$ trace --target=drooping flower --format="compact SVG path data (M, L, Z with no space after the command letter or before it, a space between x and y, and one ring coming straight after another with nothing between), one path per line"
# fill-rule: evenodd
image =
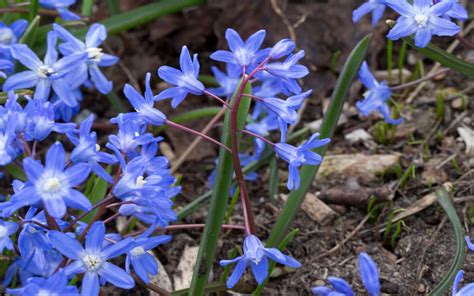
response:
M359 71L359 79L368 90L364 95L364 99L356 103L357 108L364 116L368 116L372 112L376 110L380 112L384 118L386 122L394 125L399 124L404 121L402 118L396 119L391 118L390 109L387 102L390 99L392 92L385 80L380 83L375 79L368 66L367 62L364 62L361 67Z
M300 185L300 180L298 168L303 165L318 165L322 162L322 157L318 154L312 151L312 149L326 145L330 142L330 138L323 139L319 139L319 133L314 133L309 140L297 147L284 143L279 143L275 145L274 149L277 155L289 164L289 174L288 179L287 186L289 190L298 189Z
M2 253L5 248L9 250L13 250L14 248L13 243L10 237L12 234L16 233L19 227L17 223L10 221L6 221L0 220L0 254Z
M127 84L125 85L123 90L126 97L130 103L134 108L136 112L124 114L125 118L135 120L141 121L145 123L154 125L159 126L165 124L166 120L166 115L154 107L154 97L150 85L151 73L146 73L145 89L146 87L144 96L137 92L131 85Z
M85 37L85 42L78 39L61 26L57 24L53 24L54 32L65 42L59 45L59 49L63 55L68 56L72 54L78 54L83 53L87 54L87 62L82 64L71 74L74 77L70 79L75 82L75 88L83 84L88 80L93 83L98 90L103 94L109 93L112 89L113 83L107 79L100 69L100 67L108 67L113 65L119 61L118 57L104 53L102 48L99 46L107 39L107 30L104 25L95 23L97 24L92 24Z
M86 296L95 296L99 294L100 283L108 282L120 288L127 289L134 287L135 283L132 277L122 269L107 261L126 253L134 246L132 237L129 237L113 244L105 247L103 245L105 238L105 225L101 220L93 223L86 237L84 248L79 241L59 231L49 231L48 236L53 246L62 254L73 261L64 268L65 275L69 277L76 274L85 273L82 284L81 295Z
M385 0L368 0L368 1L361 5L360 7L353 11L352 18L353 22L355 23L359 22L362 17L367 14L371 12L372 12L372 26L375 26L379 21L382 17L385 11L386 5Z
M200 66L197 58L197 54L194 54L192 60L189 51L186 46L183 45L180 56L180 70L167 66L161 66L158 70L158 76L166 82L174 86L163 91L156 96L155 100L162 100L172 98L172 107L175 108L182 102L189 93L196 95L202 95L205 88L203 84L198 79Z
M456 34L460 31L460 27L454 23L442 17L446 13L454 6L454 0L446 0L432 5L432 0L414 0L413 5L406 1L392 0L386 0L386 4L401 15L397 20L396 24L386 36L390 39L395 40L415 34L415 46L422 48L427 46L433 36L452 36Z
M291 53L295 48L296 47L294 42L290 39L283 39L279 41L270 49L269 56L273 59L278 59L283 57Z
M81 163L65 168L65 151L61 143L57 142L51 146L46 155L46 165L44 166L38 161L31 158L24 158L23 165L28 181L20 191L12 195L11 200L0 204L0 209L2 209L2 216L7 217L20 208L29 205L35 205L41 202L52 217L60 218L65 215L67 206L73 208L84 210L89 210L93 207L90 202L83 194L73 188L79 185L88 177L90 170L90 166L85 163Z
M232 66L230 71L234 73L243 72L240 70L244 67L248 68L250 66L259 62L262 56L259 52L266 34L266 30L260 30L253 34L244 42L238 33L230 28L225 31L225 37L227 40L230 51L224 50L219 50L211 54L210 58L214 60L226 63Z
M327 296L331 295L338 296L355 296L355 294L352 288L348 282L341 278L329 276L327 280L331 285L334 289L328 288L330 287L322 286L314 287L311 289L313 294L319 296Z
M77 287L68 285L68 280L63 271L59 271L47 279L38 277L33 277L28 279L28 283L21 288L13 289L7 289L7 293L12 295L33 296L57 295L70 296L79 296L77 289Z
M68 8L76 3L76 0L39 0L39 4L43 7L47 9L57 10L61 18L67 21L74 21L79 20L82 18L80 16L70 11Z
M51 88L65 103L71 106L76 106L77 102L71 90L67 81L62 79L65 75L72 71L87 59L87 54L83 53L69 55L58 60L58 54L55 48L57 38L54 32L49 32L47 39L47 50L43 63L28 46L21 44L14 45L11 50L13 57L30 70L11 75L5 82L3 86L3 91L8 91L25 88L35 87L34 99L39 99L44 101L48 100Z
M302 50L301 50L294 54L290 54L283 62L275 62L265 65L264 69L273 77L278 79L287 92L294 94L298 94L301 92L301 88L296 80L306 76L310 72L305 66L298 64L299 60L303 58L306 53Z
M242 276L248 264L250 264L252 272L258 284L262 284L265 279L268 275L269 259L281 264L294 268L300 267L301 265L298 261L289 256L283 254L282 252L275 248L266 248L260 240L255 235L248 235L244 241L244 253L243 255L231 260L221 260L219 265L224 266L233 263L237 263L232 273L227 281L227 287L230 288L234 287Z
M464 270L459 270L455 278L452 289L452 296L469 296L474 295L474 283L470 283L464 286L460 289L459 290L459 285L462 280L464 274Z
M135 240L135 247L128 252L126 258L126 271L130 273L130 264L132 265L135 272L140 278L144 283L148 284L150 281L149 275L158 275L158 265L156 260L153 255L148 252L161 244L169 242L173 237L169 235L161 235L163 236L147 237L141 237Z

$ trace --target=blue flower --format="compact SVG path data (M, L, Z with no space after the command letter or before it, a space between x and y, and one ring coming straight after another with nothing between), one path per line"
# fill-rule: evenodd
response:
M354 23L356 23L365 15L371 12L372 12L372 26L375 26L382 17L385 11L386 6L385 1L386 0L368 0L368 1L360 6L360 7L353 11L352 19Z
M161 136L154 139L152 133L144 133L146 126L135 120L131 120L126 118L125 114L120 114L110 122L118 124L118 131L117 135L109 135L109 142L107 147L111 148L112 145L121 152L126 153L135 153L138 146L147 144L156 141L162 140Z
M474 251L474 245L471 241L469 236L465 236L465 241L467 246L470 251Z
M361 252L358 257L359 259L359 267L360 277L366 289L370 296L378 296L380 293L380 283L378 271L376 264L368 254L364 252Z
M3 253L4 249L13 250L14 248L13 243L10 237L13 234L17 232L18 228L19 227L17 223L10 221L6 221L0 220L0 254Z
M232 65L232 71L230 72L236 73L240 72L243 67L249 68L248 67L260 61L261 58L260 49L266 34L265 30L260 30L253 34L244 42L238 33L235 30L228 28L225 33L225 37L227 40L230 51L223 50L219 50L211 54L210 58L214 60L226 63Z
M28 26L28 22L23 19L19 19L8 26L2 22L0 22L0 58L10 60L11 56L10 50L11 46L17 43L21 36Z
M26 141L30 141L35 140L42 141L49 136L51 132L66 133L73 131L75 127L75 123L56 123L54 120L54 107L51 103L36 99L29 100L24 110L26 114L26 125L23 131Z
M291 53L295 48L295 43L290 39L283 39L279 41L270 49L269 56L273 59L278 59L283 57Z
M456 19L462 21L463 21L467 20L469 16L467 11L464 6L460 3L459 4L459 0L456 0L451 9L444 14L443 17L448 18ZM450 0L440 0L443 1L452 1Z
M43 7L47 9L50 9L57 10L61 18L67 21L74 21L79 20L82 18L80 16L68 10L68 8L76 3L76 0L39 0L39 4Z
M20 146L16 142L17 138L15 133L16 125L13 117L10 117L10 120L7 121L7 125L5 130L0 132L0 166L6 165L12 162L17 156L21 150Z
M4 59L0 59L0 78L7 78L7 73L11 73L14 67L14 65L11 61Z
M348 282L343 279L337 277L333 277L331 276L327 278L327 280L331 285L333 289L330 288L325 286L314 287L311 289L313 294L315 295L322 296L327 296L331 295L338 296L354 296L355 294ZM335 292L333 290L334 288Z
M396 125L404 121L402 118L396 119L392 119L390 109L387 102L390 98L392 94L391 90L387 85L386 81L378 82L370 71L367 62L364 62L361 67L359 71L359 79L364 85L368 90L364 95L364 99L356 103L357 108L364 116L368 116L372 112L376 110L380 112L384 118L384 120L388 123Z
M158 265L156 260L153 255L148 252L161 244L169 242L173 237L169 235L161 235L163 236L147 237L141 237L135 240L135 247L127 253L126 261L126 271L130 273L130 262L135 272L140 278L144 283L149 284L150 280L149 275L158 275Z
M129 237L104 248L103 243L105 239L105 226L103 222L99 221L94 223L86 236L84 249L79 241L59 231L49 231L48 237L54 247L65 256L74 261L64 268L65 273L68 277L75 274L84 273L82 285L81 295L93 296L98 295L100 286L99 276L103 282L109 282L118 287L125 289L131 289L135 284L133 278L122 269L107 261L128 252L133 246L133 238Z
M0 204L2 210L2 217L9 217L15 210L28 205L35 205L41 202L52 217L59 218L63 217L66 212L66 206L73 208L84 210L90 210L92 206L89 200L80 192L72 188L79 185L88 177L90 170L90 166L85 163L78 164L65 168L65 151L61 143L57 142L51 146L46 155L46 165L44 166L38 161L31 158L24 158L23 165L28 181L23 188L12 196L10 201Z
M58 60L58 54L55 48L57 38L54 32L49 32L47 40L47 52L45 56L44 62L40 61L36 54L24 44L18 44L13 46L11 51L14 58L30 70L11 75L6 81L3 86L3 91L8 91L36 86L34 97L35 99L48 100L51 88L51 86L62 101L71 106L77 106L77 101L68 84L68 82L61 78L73 70L87 59L87 54L83 53L77 54L73 54Z
M299 60L303 58L305 54L303 50L301 50L296 53L288 56L285 61L281 62L275 62L267 64L264 69L271 75L279 80L282 86L287 92L295 94L299 94L301 92L301 88L296 80L306 76L309 72L307 67L298 64Z
M118 62L118 57L104 53L102 48L98 47L107 39L107 30L105 26L101 24L92 24L85 38L85 43L75 37L64 28L57 24L53 24L54 32L65 42L59 45L59 49L63 55L68 56L72 54L78 54L83 53L87 54L87 61L79 66L72 74L73 78L71 78L78 86L83 84L89 78L91 81L102 94L108 94L112 89L113 83L107 79L101 71L99 67L106 67L111 66Z
M214 76L220 87L218 88L212 88L208 90L217 96L225 97L229 98L233 95L236 90L241 78L240 73L238 74L231 73L228 65L226 68L226 73L223 72L216 67L212 67L211 69L214 75Z
M455 278L452 289L452 296L469 296L474 295L474 283L471 283L466 285L459 290L459 285L462 279L464 274L464 270L459 270Z
M262 284L265 279L268 275L269 259L281 264L294 268L300 267L301 265L298 261L289 256L283 254L282 252L275 248L265 248L261 241L255 235L248 235L244 241L244 253L243 255L231 260L221 260L219 265L224 266L237 262L236 266L227 281L227 287L230 288L234 287L242 276L249 262L253 273L253 274L258 284Z
M451 9L455 0L446 0L433 5L431 0L414 0L413 5L406 1L394 0L386 0L386 4L401 15L397 20L396 24L386 36L390 39L395 40L415 34L415 46L422 48L427 46L433 35L440 36L452 36L456 34L460 31L460 27L448 20L440 17Z
M131 85L127 84L125 85L123 90L125 95L131 104L134 108L136 112L124 114L127 119L138 120L150 124L158 126L165 124L166 120L166 115L154 107L154 97L151 88L150 84L151 74L147 72L146 76L145 87L146 87L144 96L137 92Z
M77 146L71 151L70 160L73 163L77 163L88 162L93 172L110 183L113 183L113 179L99 163L114 164L117 162L117 158L113 155L100 151L100 147L97 143L97 136L95 132L91 132L94 116L90 115L89 117L82 121L78 132L67 134L71 142Z
M330 142L330 138L323 139L319 139L319 133L314 133L308 141L297 147L284 143L279 143L275 145L274 149L277 155L289 164L289 175L288 179L287 186L289 190L298 189L300 185L300 180L298 168L302 165L318 165L322 162L322 157L318 154L312 151L311 149L324 146Z
M181 70L176 69L168 66L161 66L158 70L158 76L166 82L175 86L162 91L156 98L156 100L163 100L168 98L172 98L172 107L175 108L182 102L189 93L196 95L201 95L206 87L198 80L200 66L197 58L197 54L194 54L192 59L186 46L183 45L180 56L180 64Z
M28 279L28 283L21 288L15 289L7 289L7 293L14 295L34 296L55 295L79 296L76 286L68 286L68 280L63 271L59 271L50 277L46 279L45 278L35 277Z

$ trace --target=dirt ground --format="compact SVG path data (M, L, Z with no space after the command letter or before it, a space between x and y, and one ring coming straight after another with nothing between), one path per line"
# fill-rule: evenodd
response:
M353 105L361 95L361 85L355 82L344 112L344 121L339 125L329 150L330 155L361 153L365 155L400 155L398 173L391 169L368 180L363 176L346 172L316 182L310 191L318 196L332 189L346 194L350 200L353 186L368 191L384 187L389 193L377 198L385 199L380 215L363 224L357 232L336 251L324 256L326 252L346 238L367 216L367 201L370 195L353 197L365 200L356 205L346 201L331 202L331 196L326 194L327 203L337 215L328 225L319 225L303 211L299 212L293 226L301 231L288 246L286 251L303 263L303 267L297 270L278 269L278 275L267 286L264 295L309 295L312 286L324 284L328 275L344 277L363 295L363 288L357 274L357 252L364 251L369 253L379 265L383 292L392 295L406 295L425 294L431 290L448 270L454 255L455 246L453 229L436 202L420 212L405 218L399 234L394 236L395 227L385 236L382 224L389 220L390 213L401 208L407 208L445 182L452 182L456 189L455 199L474 197L474 155L466 155L466 145L458 133L458 127L473 129L473 110L474 82L457 73L450 73L426 84L410 104L406 101L415 89L408 89L395 98L399 104L405 121L387 141L380 138L380 117L363 118L357 115ZM326 1L295 0L281 1L227 1L210 0L207 5L162 18L142 27L109 39L109 45L120 56L122 65L108 70L108 75L114 80L115 90L120 96L122 85L133 79L142 85L146 71L154 74L160 65L177 65L180 47L186 43L192 52L199 53L202 73L209 73L213 62L207 59L214 50L226 47L223 35L226 27L236 28L244 37L261 28L267 29L267 46L287 36L295 37L298 47L306 51L305 63L312 71L303 82L304 87L314 89L314 95L310 98L300 125L320 119L325 101L329 97L342 64L352 48L365 34L375 31L368 59L371 69L386 70L386 26L381 22L373 31L367 18L356 26L351 23L351 11L363 1L330 0ZM177 172L183 175L183 193L175 201L179 208L207 191L207 179L218 151L203 141ZM265 168L259 171L262 179L249 185L258 225L258 234L263 240L267 237L283 203L280 198L276 202L269 200L267 188L268 172ZM175 273L185 246L195 246L199 244L200 231L175 232L173 242L157 249L156 253L170 276ZM158 106L169 116L195 108L215 105L212 101L198 97L188 97L177 111L163 104ZM187 135L168 131L165 135L173 153L178 157L193 139ZM219 258L227 258L227 250L242 242L242 235L234 232L225 232L221 237ZM426 73L433 67L433 63L409 49L405 69L414 72L417 63L423 63ZM458 212L467 230L473 220L473 202L456 202ZM105 117L114 113L96 101L106 99L88 97L84 107ZM474 254L467 254L465 262L465 282L474 281ZM366 131L371 137L358 143L351 143L344 136L358 129ZM182 221L189 223L204 223L207 210L201 210ZM400 186L400 175L413 165L416 178L408 178L404 186ZM437 96L444 95L444 112L440 115L437 111ZM235 223L242 222L240 207L237 207L231 220ZM125 9L148 1L121 1ZM454 54L473 57L474 53L459 47ZM189 122L196 129L204 128L206 121ZM286 194L284 173L282 173L280 193ZM394 60L398 59L400 43L395 41ZM444 48L451 43L445 39L435 39ZM254 287L255 283L247 274L247 284ZM214 272L217 276L223 271L216 265ZM164 86L156 83L155 94ZM220 127L216 127L211 135L217 136ZM471 2L470 11L474 11L474 6ZM136 294L146 293L137 289Z

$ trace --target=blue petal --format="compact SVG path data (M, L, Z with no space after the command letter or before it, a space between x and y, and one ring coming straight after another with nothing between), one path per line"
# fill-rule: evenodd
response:
M224 50L219 50L211 54L210 58L216 61L224 62L225 63L236 64L238 63L236 58L234 54L231 52Z
M432 35L431 30L424 28L425 29L421 29L416 32L414 40L415 40L415 45L418 47L422 48L426 47L429 43L431 39Z
M416 25L414 18L400 17L399 17L396 24L389 32L387 36L387 38L394 40L397 40L403 37L409 36L415 33L418 29L418 25ZM405 1L401 1L399 2L403 2Z
M80 209L86 211L88 211L92 209L92 205L88 198L85 197L84 194L76 190L72 189L68 190L68 194L63 197L64 200L67 206L76 209Z
M471 241L469 236L465 236L465 241L469 250L472 251L474 251L474 245Z
M105 226L103 222L99 221L93 223L86 237L85 246L86 250L90 251L93 253L98 253L101 251L103 242L104 242L105 236Z
M259 30L250 36L245 43L245 47L249 52L254 53L259 49L263 42L266 35L266 31L264 30Z
M35 183L40 177L43 173L44 172L44 168L40 163L40 162L35 160L32 158L25 158L23 161L23 167L27 177L30 182Z
M229 278L228 277L227 283L227 287L231 289L232 288L236 285L242 276L244 272L247 265L247 260L243 259L238 262Z
M183 75L184 74L180 71L174 68L167 66L161 66L158 70L158 76L166 82L172 85L179 85L181 79Z
M366 2L359 7L353 11L352 17L352 21L355 23L356 23L365 15L369 13L373 10L375 9L378 4L373 2Z
M43 62L41 62L34 52L27 46L23 44L16 44L12 46L11 51L13 57L19 61L23 65L31 70L36 71L39 67L43 65Z
M92 81L96 87L102 94L106 94L110 93L113 87L113 83L107 79L96 64L93 64L89 66L89 72L91 76Z
M44 58L44 63L47 65L51 65L55 63L57 61L58 57L58 53L56 49L57 37L57 36L54 31L50 31L47 35L47 51Z
M231 51L235 52L239 50L244 47L244 43L239 34L234 30L230 28L226 30L225 35L226 40L227 38L229 49L230 47Z
M65 256L71 259L75 260L79 260L82 258L82 254L84 250L82 246L78 241L63 233L58 231L49 231L47 235L50 241L54 247L56 249Z
M133 239L132 237L128 237L128 238L122 240L108 247L102 251L102 255L103 255L105 259L109 259L114 258L128 252L128 251L134 247L133 243Z
M403 16L409 16L414 14L413 9L413 8L407 1L393 0L386 0L386 5L387 5L398 13Z
M85 163L80 163L82 164L77 164L72 166L67 169L66 169L65 173L67 177L66 178L70 186L73 187L77 186L83 182L89 175L90 171L90 165Z
M370 296L378 296L380 292L380 284L378 271L375 263L370 256L363 252L359 254L359 266L360 276L363 283Z
M134 287L135 283L132 277L122 269L108 262L104 262L99 271L100 276L115 286L125 289L130 289Z
M46 155L45 167L52 170L59 171L63 171L63 170L65 166L65 151L63 145L59 142L55 142L48 150L48 151Z
M263 257L259 263L255 264L254 262L250 261L252 272L256 280L259 285L263 283L268 274L268 267L269 265L267 257Z
M96 23L92 25L87 33L86 37L86 41L85 43L87 48L97 48L107 37L107 30L104 25L97 23Z
M86 272L83 279L82 284L81 296L97 296L99 293L99 287L100 289L98 273L94 272Z
M58 79L53 81L52 86L53 89L63 103L70 107L76 107L78 104L78 102L74 95L74 93L69 86L69 85L66 80L62 79Z
M6 91L5 92L19 89L30 88L36 85L37 84L39 79L37 73L33 71L25 71L13 75L9 77L8 78L3 85L3 91Z
M354 293L350 285L344 280L340 278L334 277L328 277L327 281L328 280L337 292L341 293L344 295L350 296L354 296Z
M320 287L313 287L311 290L313 294L313 295L320 296L329 296L330 293L334 291L333 290L327 287L323 286L318 286Z
M437 17L433 17L429 20L433 23L434 27L432 30L433 35L442 36L453 36L460 32L460 27L454 23L448 20L441 18Z
M181 51L180 58L180 66L184 75L189 75L189 74L193 75L194 73L194 68L193 63L191 59L189 51L186 46L183 46Z

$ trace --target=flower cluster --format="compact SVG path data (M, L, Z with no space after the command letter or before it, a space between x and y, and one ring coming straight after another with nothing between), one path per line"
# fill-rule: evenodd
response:
M390 39L397 40L414 34L415 45L422 48L427 46L433 36L454 36L460 31L460 27L451 20L465 20L469 17L466 10L457 0L443 0L439 1L433 0L414 0L412 4L407 1L393 0L369 0L353 12L353 21L357 22L366 14L372 12L372 24L374 27L382 17L386 7L390 7L400 15L395 26L390 31L387 36Z
M93 24L88 31L84 42L78 39L58 24L53 24L53 30L47 34L47 49L43 61L26 45L13 43L5 48L10 56L24 66L28 70L9 76L3 85L3 91L10 91L28 88L34 88L34 98L43 101L50 101L54 104L55 118L70 121L71 117L79 110L78 106L83 97L79 88L83 85L89 87L93 85L103 94L109 93L112 89L112 83L101 72L100 67L109 67L118 61L117 57L104 53L100 46L107 36L107 32L104 26L100 24ZM60 57L57 48L58 38L62 41L58 47L62 57Z

